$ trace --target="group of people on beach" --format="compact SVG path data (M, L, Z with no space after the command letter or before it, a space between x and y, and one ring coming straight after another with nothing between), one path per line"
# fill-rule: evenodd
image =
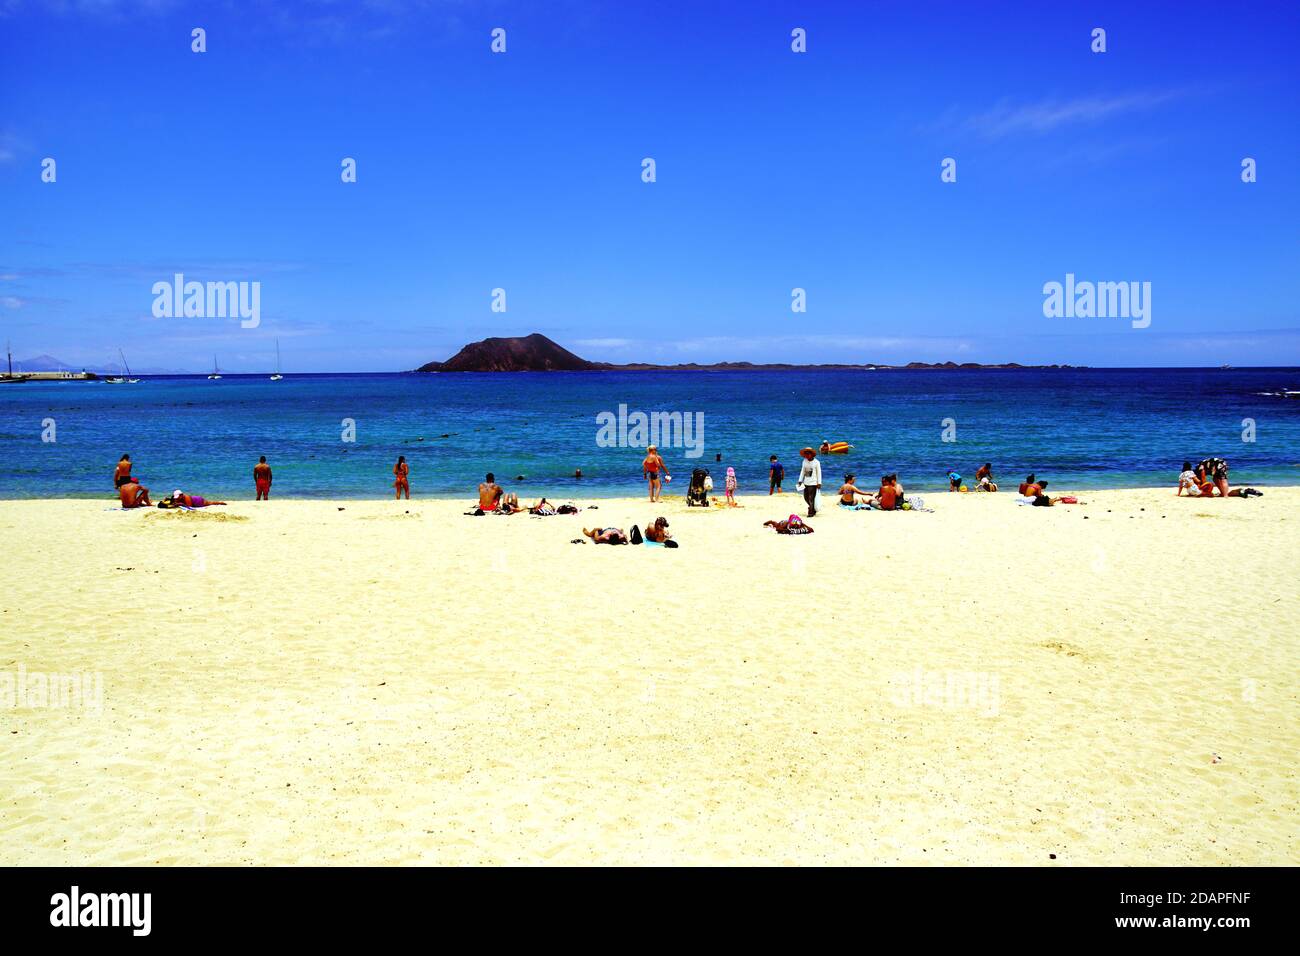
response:
M114 486L119 496L121 507L125 509L154 506L149 489L133 476L133 464L129 453L123 453L114 471ZM172 494L160 500L156 506L160 508L201 508L226 505L226 502L186 493L180 489L175 489ZM259 501L269 498L271 471L263 455L254 469L254 479Z
M1231 488L1228 481L1228 462L1220 457L1209 457L1194 467L1186 460L1178 480L1177 496L1203 497L1249 497L1263 495L1254 488ZM877 491L864 490L856 484L856 474L849 472L837 492L839 506L894 511L910 506L896 472L882 476ZM490 472L478 486L478 504L471 514L512 514L524 512L541 516L577 512L572 504L556 506L543 497L527 508L521 505L517 495L502 488ZM154 506L149 490L134 475L130 454L122 454L114 473L114 486L124 509ZM823 479L818 452L809 446L799 452L802 460L796 487L806 502L808 517L815 517ZM648 446L642 464L651 503L661 503L663 483L672 481L666 465L656 446ZM1047 494L1048 482L1030 473L1018 487L1020 503L1043 507L1078 501L1070 496L1054 496ZM159 503L159 507L200 508L227 504L177 489ZM269 500L274 475L263 454L252 469L256 501ZM404 455L399 455L393 469L395 497L410 499L409 467ZM786 471L775 453L768 461L769 495L781 494ZM983 464L975 471L976 492L998 492L990 461ZM654 543L668 542L667 521L659 517L646 528L645 537ZM586 535L598 543L617 543L630 537L618 529L599 529ZM725 504L736 507L737 478L733 467L727 468L724 488ZM969 491L958 471L948 471L949 492ZM712 490L712 482L705 471L706 490Z
M1252 488L1231 489L1228 479L1228 464L1224 458L1211 457L1202 460L1194 470L1189 460L1185 461L1179 477L1176 496L1181 496L1185 493L1191 497L1214 497L1216 490L1220 497L1243 497L1262 496L1262 492Z

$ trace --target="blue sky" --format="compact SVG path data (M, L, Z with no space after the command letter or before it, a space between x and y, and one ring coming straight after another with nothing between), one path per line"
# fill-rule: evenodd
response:
M108 362L122 346L135 367L206 368L215 352L230 371L266 369L280 339L286 370L398 370L446 357L470 339L541 331L588 358L616 361L1013 361L1114 365L1300 364L1300 5L1289 3L762 3L301 2L292 4L0 0L0 321L18 356L48 353L75 364ZM151 286L177 272L197 280L261 282L261 326L246 330L234 319L155 319ZM1121 318L1044 318L1042 285L1065 278L1152 283L1152 325L1140 330ZM341 158L357 159L358 183L340 182ZM790 51L792 28L807 29L808 53ZM1241 183L1242 158L1258 161L1258 183ZM191 53L191 28L207 30L207 53ZM1107 53L1090 52L1092 28L1106 28ZM506 29L507 53L489 51L492 28ZM57 183L40 182L42 158L57 160ZM939 181L944 157L957 159L957 183ZM793 287L807 289L807 313L791 313ZM641 182L642 158L656 159L657 183ZM491 311L491 289L506 289L507 312Z

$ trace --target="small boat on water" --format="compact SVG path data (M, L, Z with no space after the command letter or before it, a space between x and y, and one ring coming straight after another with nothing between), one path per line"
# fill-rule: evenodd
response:
M214 354L214 371L206 377L209 380L220 380L222 377L217 362L216 356Z
M132 384L139 383L140 379L131 377L131 372L121 349L119 347L119 353L125 373L125 376L111 376L104 379L107 384Z
M284 378L280 370L281 365L280 358L280 350L278 342L276 338L276 369L274 374L270 377L270 381L279 381Z

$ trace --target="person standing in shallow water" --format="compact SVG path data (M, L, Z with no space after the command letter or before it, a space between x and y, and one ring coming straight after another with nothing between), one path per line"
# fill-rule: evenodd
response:
M410 497L409 480L409 468L404 456L399 455L397 462L394 467L393 472L395 479L394 483L396 499L401 499L404 490L408 501Z
M256 501L268 500L272 481L272 471L264 455L259 457L259 462L254 466L253 473L256 491Z
M820 489L822 481L820 462L816 459L816 452L810 447L805 447L800 453L804 460L802 464L798 483L808 506L808 517L816 517L816 497Z

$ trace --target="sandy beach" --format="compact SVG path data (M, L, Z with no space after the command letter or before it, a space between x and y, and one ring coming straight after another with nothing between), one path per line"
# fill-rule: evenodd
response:
M687 510L683 501L598 500L579 516L464 518L467 503L439 500L241 502L197 513L115 512L108 500L0 501L6 582L0 600L0 707L7 773L0 797L0 862L10 865L517 863L1202 865L1297 863L1300 726L1299 488L1267 488L1258 500L1176 500L1171 489L1080 493L1084 506L1019 508L1011 495L924 495L933 513L824 512L810 537L779 537L760 523L800 510L798 497L741 496L742 509ZM641 524L664 513L681 548L577 546L582 526ZM88 675L79 698L54 707L40 687L64 674Z

